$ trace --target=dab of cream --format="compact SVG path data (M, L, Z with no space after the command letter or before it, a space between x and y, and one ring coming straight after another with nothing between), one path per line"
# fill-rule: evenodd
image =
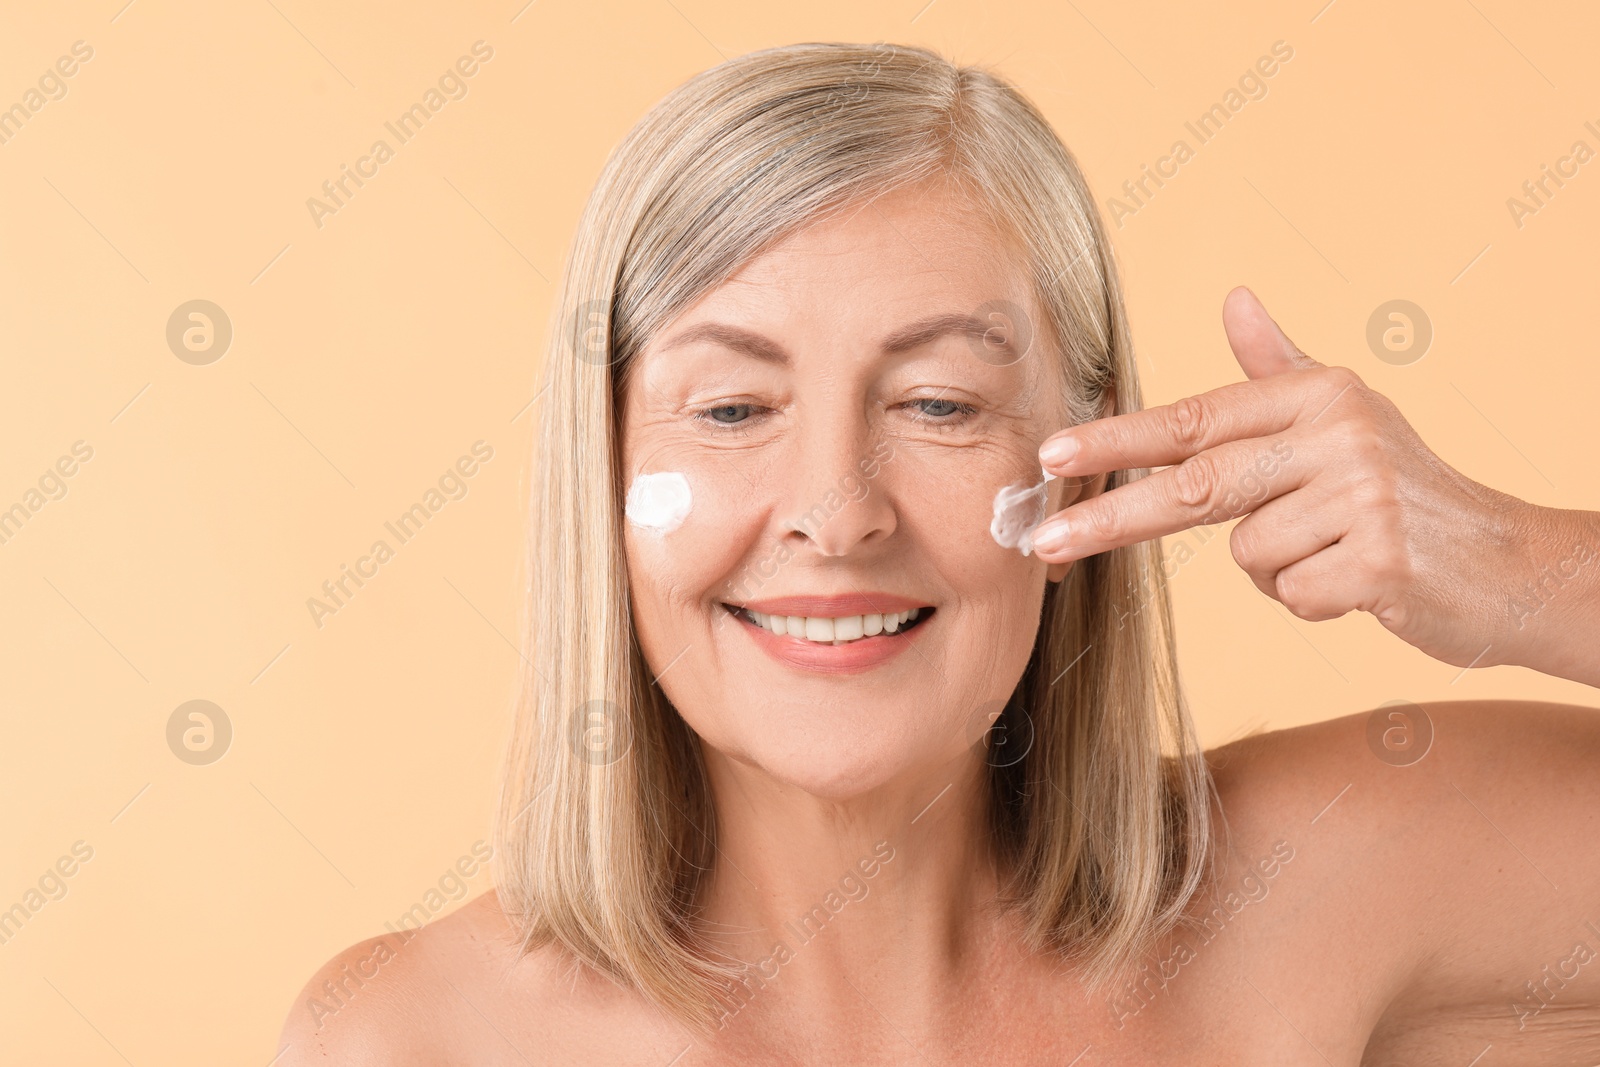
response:
M1030 556L1032 549L1032 532L1046 518L1047 484L1057 476L1042 471L1043 480L1035 486L1025 482L1010 485L1000 490L995 496L990 531L993 538L1002 548L1018 548L1024 556Z
M637 475L631 485L626 500L625 515L634 526L665 534L679 527L690 510L692 498L688 482L684 475L678 472L660 472Z

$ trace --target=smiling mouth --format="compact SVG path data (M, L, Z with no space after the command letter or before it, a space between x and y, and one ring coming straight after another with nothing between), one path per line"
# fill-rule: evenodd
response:
M933 607L911 608L901 612L879 613L840 617L804 617L763 614L737 605L722 603L723 607L737 618L764 629L778 637L788 637L802 642L832 646L846 645L876 637L896 637L927 622L936 611Z

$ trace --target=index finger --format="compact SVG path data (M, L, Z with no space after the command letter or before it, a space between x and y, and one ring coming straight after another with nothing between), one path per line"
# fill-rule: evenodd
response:
M1056 432L1041 445L1039 456L1043 470L1056 476L1173 465L1227 441L1265 437L1285 430L1306 413L1321 412L1357 379L1344 368L1318 368L1229 384L1164 405L1087 422Z

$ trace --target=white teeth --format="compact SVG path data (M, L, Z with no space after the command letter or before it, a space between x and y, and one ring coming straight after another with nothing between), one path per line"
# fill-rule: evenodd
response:
M917 619L922 609L914 608L903 612L882 614L877 613L836 618L771 615L744 609L759 625L778 636L790 636L818 643L837 645L885 633L895 634L908 623Z

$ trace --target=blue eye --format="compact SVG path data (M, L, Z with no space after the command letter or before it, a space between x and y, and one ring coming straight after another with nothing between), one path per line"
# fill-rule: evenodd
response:
M965 425L979 411L975 405L941 397L924 397L909 401L906 406L910 408L913 420L937 428L954 428Z
M693 415L693 421L714 428L709 432L741 434L748 433L759 424L759 415L770 410L753 403L725 403L697 410Z
M920 406L923 414L942 418L961 411L964 406L952 400L937 398L926 398L914 402Z
M727 404L705 409L704 413L711 421L726 425L742 422L749 417L749 412L753 405L747 404Z

